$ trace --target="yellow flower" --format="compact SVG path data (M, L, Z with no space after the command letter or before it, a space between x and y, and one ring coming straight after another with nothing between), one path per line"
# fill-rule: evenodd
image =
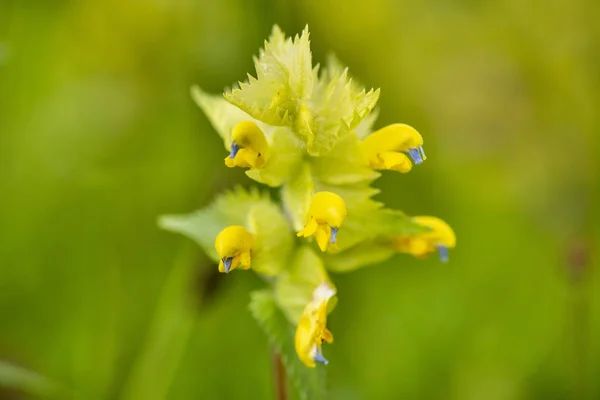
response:
M269 154L269 146L265 136L261 129L252 121L248 120L239 123L233 128L232 137L231 151L229 155L225 160L225 164L230 168L237 167L261 168L267 162Z
M441 261L448 262L448 249L456 246L456 237L451 227L439 218L427 216L418 216L411 219L420 225L430 228L431 230L426 232L414 235L404 235L393 237L393 246L397 251L411 254L417 257L421 258L438 250Z
M344 221L347 215L346 205L343 199L337 194L330 192L318 192L312 198L310 206L307 215L306 224L303 230L297 233L297 237L308 237L314 235L321 250L326 251L328 243L332 244L336 244L338 230Z
M301 361L308 367L314 368L317 363L328 364L322 353L322 342L332 343L333 339L333 335L326 327L328 300L335 294L335 290L327 283L323 283L313 291L313 299L305 308L299 322L295 336L295 349Z
M412 164L404 152L409 155L415 164L421 164L426 158L423 149L423 140L421 136L415 129L408 125L404 124L392 124L373 133L363 140L360 145L367 164L372 168L377 169L393 170L405 173L412 169Z
M250 269L251 259L251 254L254 241L253 235L247 231L243 226L230 226L222 230L217 236L215 242L215 248L220 258L219 267L219 271L227 273L234 269L241 264L245 270Z

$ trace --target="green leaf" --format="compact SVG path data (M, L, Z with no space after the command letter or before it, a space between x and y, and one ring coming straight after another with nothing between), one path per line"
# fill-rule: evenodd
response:
M285 36L278 26L274 26L272 33L264 47L259 53L259 57L254 59L257 77L248 76L248 82L239 82L239 88L225 93L225 98L232 104L259 120L271 125L290 126L298 110L300 102L311 96L315 74L312 69L312 58L310 47L308 27L304 29L301 36L296 36L294 40Z
M192 97L197 104L204 112L214 128L224 141L225 148L229 151L231 144L231 136L234 126L238 123L245 120L253 120L250 116L238 108L234 106L225 100L222 95L212 95L203 91L199 86L196 85L191 88L191 93ZM258 125L263 128L262 124Z
M297 324L303 311L306 306L312 299L314 290L322 283L327 282L333 287L324 267L322 259L309 246L302 246L294 255L292 264L281 272L274 286L274 292L276 300L282 310L291 323Z
M218 197L212 204L205 208L188 215L170 215L162 216L159 220L159 226L164 229L182 234L197 242L214 261L218 262L219 258L214 248L214 242L217 235L224 228L231 225L241 225L247 228L255 237L255 244L253 251L252 267L256 272L268 275L275 275L282 269L289 258L289 253L293 246L293 234L287 221L281 211L280 207L269 198L268 194L261 194L258 190L252 189L247 191L240 187Z
M395 253L394 249L389 245L389 241L372 240L363 242L340 253L333 254L329 253L324 254L324 262L327 270L335 272L348 272L359 268L376 264L384 261L392 257Z
M302 230L306 221L306 215L313 195L315 191L315 187L309 163L304 163L299 169L297 173L292 177L291 181L282 188L282 197L285 209L288 214L291 218L293 227L296 232Z
M33 396L39 399L51 399L72 398L75 394L68 391L63 387L55 382L35 372L8 362L0 360L0 388L5 388L14 389Z
M251 293L251 301L249 307L252 314L266 334L272 347L280 354L288 375L296 388L302 400L322 400L326 398L325 366L319 365L315 368L309 368L302 364L295 351L294 342L295 330L278 307L271 290L262 290Z

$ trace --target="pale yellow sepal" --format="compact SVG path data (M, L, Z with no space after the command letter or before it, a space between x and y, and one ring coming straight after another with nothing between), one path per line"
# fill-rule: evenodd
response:
M220 258L219 267L219 271L227 273L234 269L241 264L245 270L249 269L251 265L251 255L254 242L254 236L242 226L234 225L223 229L217 236L215 242L215 248Z
M300 359L307 367L314 368L317 362L327 364L328 362L322 355L322 342L333 343L333 334L326 328L327 316L328 302L335 294L335 290L327 283L323 283L313 291L313 299L305 308L298 324L295 336L295 349Z
M306 225L301 231L297 233L297 237L308 237L315 235L319 248L324 252L326 251L328 244L335 245L336 241L337 230L341 227L347 215L347 210L344 200L337 194L330 192L318 192L312 197L308 212L306 216Z
M263 132L253 121L246 120L239 123L233 128L232 135L232 145L231 154L225 160L225 165L231 168L238 166L244 168L261 168L268 161L269 155L269 145Z

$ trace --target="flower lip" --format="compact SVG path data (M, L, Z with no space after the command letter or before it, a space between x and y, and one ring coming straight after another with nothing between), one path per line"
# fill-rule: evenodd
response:
M234 141L233 141L231 145L231 151L229 155L229 158L233 159L236 155L240 149L239 145Z

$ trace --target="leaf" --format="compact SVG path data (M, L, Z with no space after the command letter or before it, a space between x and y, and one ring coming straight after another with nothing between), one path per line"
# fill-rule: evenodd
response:
M304 309L311 300L315 289L324 282L328 283L333 287L324 267L322 259L309 246L302 246L294 255L292 264L281 272L274 286L274 294L277 302L284 313L290 322L297 324Z
M392 257L395 253L394 249L386 241L376 240L363 242L340 253L333 254L329 253L324 255L324 262L327 270L335 272L348 272L359 268L376 264L384 261Z
M264 48L259 53L259 57L254 59L257 77L248 76L248 82L239 82L239 88L225 93L225 98L232 104L259 120L271 125L284 126L290 126L302 100L309 98L312 92L314 77L310 47L308 27L304 29L301 36L297 35L294 39L286 38L278 26L274 26L269 40L265 42Z
M303 229L306 221L306 215L313 195L315 191L315 187L309 163L304 163L289 183L282 188L282 197L286 212L291 217L293 229L297 232Z
M252 291L249 308L252 314L266 334L272 347L280 354L288 375L296 388L302 400L324 400L326 396L325 366L319 365L315 368L309 368L302 364L295 351L294 342L294 328L288 321L278 307L271 290Z
M203 91L199 86L196 85L191 88L191 93L192 97L196 103L204 112L214 128L224 141L225 147L229 152L231 145L231 136L234 126L241 121L252 119L249 115L225 100L222 95L212 95Z
M219 196L210 206L187 215L168 215L160 217L159 226L166 230L183 234L197 242L214 261L218 262L219 258L214 247L214 242L217 235L224 228L231 225L241 225L247 228L255 237L255 244L253 251L252 267L256 272L268 275L277 274L287 261L293 244L293 234L287 221L281 211L280 207L269 198L268 194L262 194L257 190L252 190L247 191L239 186L237 189Z
M148 400L158 400L166 398L173 381L180 367L197 320L197 310L189 304L189 283L196 278L196 265L193 261L196 249L191 250L192 245L186 243L177 257L162 287L152 321L147 330L145 340L138 355L129 370L128 376L124 383L120 399L125 400L143 399ZM201 287L195 287L194 294L198 300L202 298Z
M59 399L68 397L71 398L75 395L55 382L35 372L8 362L0 360L0 388L8 388L18 390L40 399Z

